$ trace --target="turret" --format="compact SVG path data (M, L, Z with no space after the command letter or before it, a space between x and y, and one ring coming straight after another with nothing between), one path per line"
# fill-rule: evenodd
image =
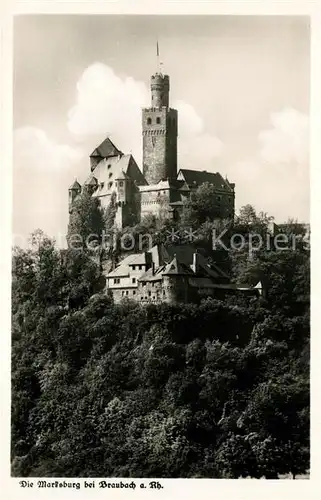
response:
M169 107L169 91L170 87L168 75L163 75L160 70L151 76L151 107L142 109L143 156L143 173L145 178L149 184L157 184L159 181L168 179L172 180L177 178L177 136L178 128L177 111Z
M151 106L155 108L160 108L164 107L168 108L169 104L169 91L170 87L169 82L169 75L163 75L160 73L156 73L151 76Z
M98 186L98 182L96 178L93 176L86 181L83 187L83 189L90 193L91 194L93 194L95 190L96 190Z
M128 202L128 195L130 179L122 170L117 176L116 180L115 178L117 197L117 202L120 204L124 204Z
M77 180L76 178L74 182L72 185L71 185L68 191L69 195L69 213L70 213L72 209L72 205L77 196L81 193L81 186Z

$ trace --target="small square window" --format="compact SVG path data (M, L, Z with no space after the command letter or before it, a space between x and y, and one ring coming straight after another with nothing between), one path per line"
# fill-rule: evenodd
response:
M132 283L136 283L136 278L132 278Z
M109 178L112 177L112 172L109 173Z
M134 289L133 294L134 295L136 295L136 291Z
M136 266L134 264L132 267L134 271L136 267Z
M108 187L111 188L113 184L113 182L109 182Z
M108 164L107 168L110 169L111 168L111 164Z
M126 292L126 296L128 296L129 292L127 290Z
M152 121L152 120L149 116L147 119L147 124L150 125L151 125Z
M119 181L119 186L122 187L123 187L123 181Z
M151 292L149 290L148 295L149 296L151 296Z
M156 119L156 123L159 124L161 123L161 121L160 117L157 117Z

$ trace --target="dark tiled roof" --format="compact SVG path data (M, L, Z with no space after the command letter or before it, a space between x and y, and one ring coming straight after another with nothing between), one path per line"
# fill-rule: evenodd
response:
M186 183L190 188L196 188L202 184L207 183L214 185L217 189L226 189L232 191L230 184L225 180L223 178L220 173L217 172L215 173L204 171L181 169L178 174L179 178L182 176Z
M176 256L174 256L174 258L165 268L163 272L163 275L189 275L189 276L193 275L193 271L190 268L190 267L183 263L178 260Z
M108 136L93 152L90 156L93 157L97 157L106 158L114 156L123 155L123 153L115 146Z
M71 185L69 189L76 189L74 190L78 189L77 190L81 188L81 186L77 180L76 178L75 180L72 185Z

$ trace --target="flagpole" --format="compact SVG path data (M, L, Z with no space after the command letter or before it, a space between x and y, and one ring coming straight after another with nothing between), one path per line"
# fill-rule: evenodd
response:
M157 52L157 68L159 73L161 73L160 67L159 54L159 47L158 38L157 41L157 48L156 46Z

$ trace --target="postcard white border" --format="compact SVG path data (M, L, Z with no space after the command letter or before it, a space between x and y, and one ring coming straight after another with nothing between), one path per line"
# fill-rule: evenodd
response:
M321 321L318 315L318 308L321 303L321 285L320 259L321 239L318 231L321 226L321 10L319 1L275 1L269 0L229 1L135 0L127 1L115 0L95 1L51 1L47 0L6 2L1 2L0 13L1 37L0 41L1 73L0 87L1 97L0 130L0 229L1 233L0 260L1 277L0 284L1 356L1 425L0 429L1 471L1 493L4 498L51 498L58 496L62 499L96 497L103 498L137 496L148 499L156 497L166 499L184 496L185 500L196 498L246 500L254 499L319 498L321 491L321 413L320 408L321 386ZM312 329L311 352L311 476L309 480L279 480L275 481L255 480L237 480L183 479L161 480L164 489L157 491L151 490L115 491L99 489L89 490L49 490L30 488L21 489L16 478L10 478L9 455L10 447L10 307L11 243L11 220L12 184L11 177L12 155L12 56L13 14L85 14L202 15L300 15L311 16L311 180L312 276L311 299L312 312L311 317ZM140 479L134 479L138 485Z

